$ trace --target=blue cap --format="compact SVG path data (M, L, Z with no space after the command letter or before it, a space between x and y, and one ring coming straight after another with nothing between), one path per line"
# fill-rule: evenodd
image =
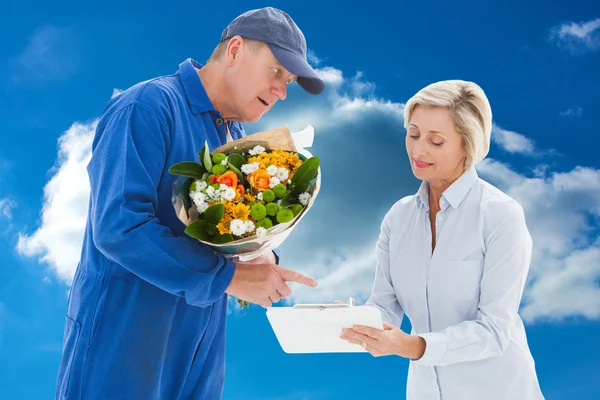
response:
M298 77L297 82L304 90L311 94L320 94L324 89L324 83L308 63L306 54L307 50L306 41L302 32L288 14L280 10L270 7L248 11L235 18L222 33L221 42L237 35L245 38L260 41L266 43L280 64L286 69Z

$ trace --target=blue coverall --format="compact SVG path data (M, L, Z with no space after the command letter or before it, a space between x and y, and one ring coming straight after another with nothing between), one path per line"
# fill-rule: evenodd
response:
M177 219L172 203L172 186L177 177L167 171L171 165L184 161L198 161L197 154L207 140L211 150L226 143L226 123L234 140L246 135L238 122L226 122L210 101L195 69L202 66L189 58L180 65L177 73L137 84L109 102L98 122L88 169L91 191L89 211L80 261L71 287L65 326L63 354L58 373L56 398L89 400L136 399L221 399L224 380L227 294L223 292L231 281L235 267L233 263L184 233L185 225Z

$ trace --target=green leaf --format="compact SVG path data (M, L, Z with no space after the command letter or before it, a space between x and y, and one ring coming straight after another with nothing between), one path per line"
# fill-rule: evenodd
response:
M230 164L234 165L237 169L241 169L242 165L246 164L246 161L244 157L239 154L235 153L233 153L229 155L227 159L229 164Z
M292 193L293 192L289 191L287 193L282 199L279 205L280 205L281 208L285 208L290 206L291 204L292 206L291 199L292 201L291 197Z
M211 174L209 172L205 172L202 177L201 179L206 182L208 183L209 178Z
M211 206L203 213L203 216L204 220L208 222L216 225L220 222L223 216L224 212L224 205L222 204L215 204Z
M213 166L212 159L209 149L207 140L202 149L198 154L200 159L201 164L202 164L206 171L211 171Z
M170 167L168 171L173 174L177 175L190 177L198 179L201 179L203 175L206 171L203 166L195 162L180 162Z
M210 241L210 236L207 232L209 225L208 221L202 220L195 220L185 228L185 233L193 238L205 241Z
M212 236L216 234L217 234L218 230L216 225L211 223L208 223L207 231L208 235Z
M222 235L218 234L211 238L211 243L218 244L222 244L230 242L234 240L233 236L230 234L226 234Z
M244 176L240 170L234 165L230 163L228 163L229 168L234 172L235 172L237 176L240 183L241 184L245 186L246 186L246 180Z
M312 157L307 160L298 168L296 172L292 178L292 183L291 183L293 187L292 191L296 196L306 191L309 187L311 182L316 176L318 172L320 161L318 157Z
M189 193L191 184L194 182L194 178L188 178L183 184L181 187L180 192L184 206L186 211L186 214L189 218L189 212L188 212L192 205L192 202Z

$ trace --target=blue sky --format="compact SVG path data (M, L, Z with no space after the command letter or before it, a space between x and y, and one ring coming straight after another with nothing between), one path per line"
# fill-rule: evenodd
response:
M593 399L599 390L600 328L600 162L598 158L600 115L600 5L587 2L506 1L491 5L481 1L425 2L370 1L352 6L340 1L227 2L227 6L201 6L201 2L188 2L169 8L151 2L127 3L8 1L0 17L0 138L0 398L52 399L60 353L69 282L78 259L88 197L85 170L94 122L115 89L121 90L143 80L176 71L179 63L189 57L205 61L228 21L247 9L272 5L288 11L305 32L313 63L328 82L326 92L316 99L293 86L286 101L277 105L260 123L246 126L248 133L285 124L296 131L311 123L317 132L312 152L322 158L323 188L315 206L282 247L284 265L319 277L320 288L308 291L295 286L293 302L328 301L353 295L361 303L369 293L375 266L373 248L381 218L397 198L414 193L418 186L405 156L401 105L424 85L443 79L469 79L481 85L490 99L494 115L493 144L488 158L478 166L479 175L508 193L524 206L535 246L532 266L521 309L543 392L548 399ZM365 354L285 355L276 341L262 308L256 306L245 312L232 311L228 320L228 345L225 399L305 399L404 398L408 362L397 357L373 358ZM368 196L361 196L359 184L366 183Z

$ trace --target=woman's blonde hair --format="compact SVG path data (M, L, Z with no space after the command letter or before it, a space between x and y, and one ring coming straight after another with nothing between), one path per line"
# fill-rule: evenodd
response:
M476 84L472 82L459 80L447 80L431 84L422 89L407 102L404 109L404 125L407 129L412 113L417 106L430 107L440 107L448 110L454 122L456 131L462 136L465 151L467 155L465 162L465 170L484 159L489 151L492 126L492 113L490 104L483 90Z

